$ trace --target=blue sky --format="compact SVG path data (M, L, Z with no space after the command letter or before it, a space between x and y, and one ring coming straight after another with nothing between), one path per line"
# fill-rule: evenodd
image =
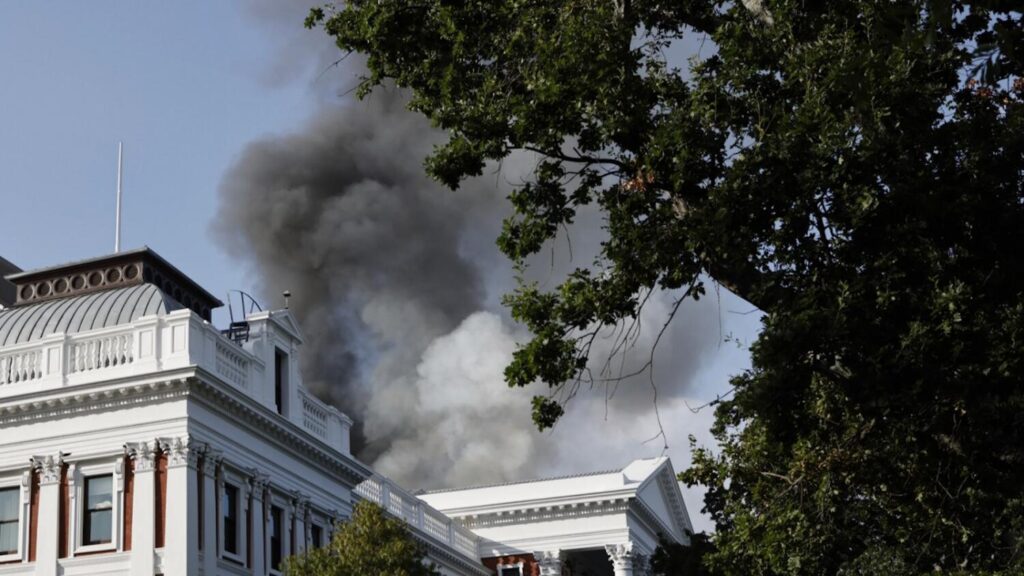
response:
M281 58L280 31L255 19L253 6L240 3L187 0L182 2L0 2L0 214L0 254L25 269L105 254L113 249L117 141L125 143L124 247L151 246L219 296L230 288L250 288L254 282L241 264L231 261L213 241L209 229L218 202L217 187L224 172L248 142L259 136L294 129L308 116L314 97L307 82L270 82L270 65ZM297 33L314 35L295 21Z

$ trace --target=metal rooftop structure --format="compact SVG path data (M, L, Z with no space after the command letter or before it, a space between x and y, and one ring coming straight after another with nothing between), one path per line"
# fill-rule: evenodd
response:
M133 286L148 284L154 286L183 307L190 309L209 322L212 309L222 306L222 302L204 289L148 247L137 249L51 267L5 275L6 281L14 285L15 291L14 307L18 307L59 300Z

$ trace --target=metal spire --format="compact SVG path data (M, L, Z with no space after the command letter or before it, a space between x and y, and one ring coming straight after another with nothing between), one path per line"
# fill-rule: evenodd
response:
M119 253L121 244L121 215L122 193L122 176L123 162L122 158L123 146L119 140L118 149L118 160L117 183L116 210L115 233L115 244L114 249L115 253Z

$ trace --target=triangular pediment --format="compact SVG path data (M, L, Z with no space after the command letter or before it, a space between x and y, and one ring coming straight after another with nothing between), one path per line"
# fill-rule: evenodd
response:
M287 309L275 310L270 313L270 317L280 328L288 333L301 344L304 340L299 324L292 313Z
M653 473L646 480L637 491L636 497L658 521L662 525L672 532L669 536L681 542L686 542L688 538L687 533L692 531L692 527L687 510L670 462L666 459L664 463Z

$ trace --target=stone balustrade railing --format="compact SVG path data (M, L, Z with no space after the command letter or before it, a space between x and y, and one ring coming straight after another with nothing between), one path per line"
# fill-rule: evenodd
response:
M181 310L161 316L146 317L129 324L69 335L57 334L21 345L0 348L0 403L7 398L158 372L199 367L273 410L273 383L266 380L272 376L259 358L221 334L216 328L188 310ZM300 386L294 393L294 408L286 417L310 434L339 451L348 452L351 420L334 408L322 402Z
M471 531L441 512L435 509L385 477L376 474L355 488L356 495L381 507L391 515L404 521L413 529L438 541L452 548L475 562L479 562L478 549L478 537Z

